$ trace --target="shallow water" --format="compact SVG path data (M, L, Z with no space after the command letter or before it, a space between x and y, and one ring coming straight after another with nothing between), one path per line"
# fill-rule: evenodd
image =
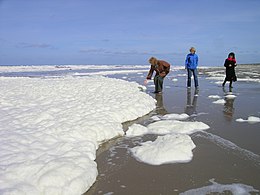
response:
M223 88L213 80L207 79L208 72L217 71L224 71L221 69L209 69L201 71L199 79L200 88L198 93L193 89L187 90L185 86L186 82L185 71L181 70L175 71L171 73L166 77L164 85L164 93L161 95L155 95L151 92L155 89L148 84L147 92L156 98L158 102L156 110L148 115L134 122L145 125L145 126L152 122L150 117L156 115L163 115L169 113L180 113L194 114L188 120L197 121L201 121L209 125L210 129L205 132L195 133L191 136L197 147L192 151L194 155L192 161L188 163L179 163L154 166L139 162L131 155L129 148L136 146L145 141L156 139L157 135L147 135L140 137L131 138L123 137L109 141L101 146L96 159L98 166L99 174L96 182L85 195L100 194L122 194L126 195L139 194L178 194L187 190L200 188L211 185L211 180L213 177L218 184L244 184L252 187L256 190L260 190L260 145L259 141L260 133L260 123L253 124L236 122L236 118L246 118L251 115L260 117L260 105L257 100L260 98L260 86L259 82L239 82L234 83L234 87L231 92L238 97L234 99L226 99L226 104L213 104L214 99L207 98L210 95L218 95L225 100L225 96L229 91L229 87ZM123 78L130 81L136 81L142 84L146 74L116 75L112 77ZM260 69L253 67L251 71L260 74ZM237 71L238 75L244 75L238 71L244 71L243 69ZM230 190L224 194L232 194ZM259 192L252 192L252 194L259 194ZM248 79L248 75L242 77ZM129 122L125 128L133 122ZM178 80L172 82L173 78Z

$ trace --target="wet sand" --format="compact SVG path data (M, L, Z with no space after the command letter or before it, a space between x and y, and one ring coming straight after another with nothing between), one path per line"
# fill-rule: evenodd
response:
M211 184L210 180L214 178L217 183L224 184L242 183L251 186L255 189L260 190L260 123L250 124L246 122L242 123L237 122L236 119L241 118L246 119L249 115L260 116L260 82L235 82L233 86L232 93L238 97L227 100L225 104L214 104L212 99L208 98L209 95L218 95L222 97L229 91L228 84L224 89L214 80L206 79L209 71L220 71L221 75L224 71L222 67L218 69L200 70L199 82L200 88L197 94L193 87L190 91L186 89L186 79L184 70L173 71L166 77L164 85L164 91L162 95L156 95L151 92L155 89L148 84L147 93L151 94L157 101L157 109L151 113L137 120L124 124L124 128L134 123L138 123L146 126L152 122L151 117L155 115L163 115L169 113L180 113L194 114L187 120L196 121L200 121L209 125L210 129L205 132L194 133L191 136L197 147L193 150L193 158L191 162L185 163L168 164L157 166L150 165L137 161L130 153L129 148L140 145L142 142L156 139L157 135L147 135L139 137L130 138L124 137L116 138L105 143L98 149L96 161L98 165L99 174L95 183L85 194L88 195L100 194L131 195L139 195L177 194L192 189L200 188ZM260 66L251 66L251 70L247 67L243 68L237 70L238 75L243 78L259 78L260 72ZM126 80L135 81L142 84L146 74L133 74L113 76L118 78L127 77ZM250 73L255 73L253 76L244 74L245 70ZM179 80L173 82L172 78L176 78ZM232 194L227 192L224 194ZM260 194L256 192L254 194Z

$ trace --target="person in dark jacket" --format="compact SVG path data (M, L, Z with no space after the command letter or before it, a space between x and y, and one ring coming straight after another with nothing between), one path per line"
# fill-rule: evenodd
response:
M191 75L193 74L195 86L196 89L198 89L198 74L197 70L198 62L198 55L195 54L196 50L194 47L193 47L190 48L190 53L186 56L185 65L185 69L187 69L188 76L187 81L187 87L190 88L191 86Z
M233 82L237 81L237 78L235 72L236 62L235 55L232 51L231 53L229 53L228 57L225 61L224 65L226 68L226 76L224 81L222 85L224 87L226 82L228 81L230 82L229 87L232 88L232 82L235 81Z
M163 86L163 82L165 77L170 71L170 64L167 62L162 60L158 60L154 57L151 57L149 60L149 62L151 65L150 69L145 82L147 82L147 80L151 79L152 76L154 71L156 72L155 76L154 77L155 90L154 93L162 93Z

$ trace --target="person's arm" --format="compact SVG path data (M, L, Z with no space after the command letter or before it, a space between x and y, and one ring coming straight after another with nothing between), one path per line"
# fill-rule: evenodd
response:
M235 59L233 66L236 67L237 66L236 61Z
M188 59L188 55L186 56L185 65L185 69L187 69L188 64L189 60Z
M146 78L147 79L151 79L152 76L154 71L154 67L151 65L150 69Z
M170 71L170 66L167 66L165 69L166 76Z
M229 65L228 60L226 58L224 65L226 67L230 66Z
M198 65L198 55L196 55L196 68Z
M164 61L160 61L158 62L159 64L158 65L162 67L160 71L158 68L159 74L162 78L163 77L164 77L169 73L170 69L170 64L168 62Z
M165 63L164 66L164 71L166 74L167 75L170 71L170 64L169 63Z

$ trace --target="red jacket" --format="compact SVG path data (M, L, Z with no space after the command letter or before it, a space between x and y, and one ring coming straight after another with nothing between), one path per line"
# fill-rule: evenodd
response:
M147 79L151 79L152 76L154 71L156 72L156 75L154 76L161 75L159 76L164 77L169 73L170 69L170 64L167 62L162 60L158 60L157 63L157 65L151 65L151 67L147 76Z

